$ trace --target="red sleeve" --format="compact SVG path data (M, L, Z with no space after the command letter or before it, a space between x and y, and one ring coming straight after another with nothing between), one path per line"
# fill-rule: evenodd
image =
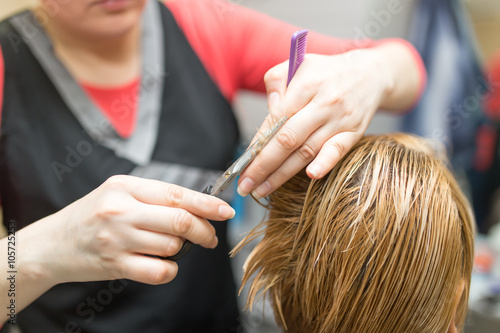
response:
M219 87L228 100L232 100L237 89L246 89L265 92L265 86L263 80L264 74L272 67L288 59L291 35L300 28L247 8L236 5L224 0L169 0L165 2L173 14L181 28L209 74ZM310 31L307 50L309 53L326 54L338 54L354 49L372 47L384 42L367 39L361 40L352 40L340 39L316 33ZM419 55L409 43L402 41L411 51L420 70L422 91L425 84L425 70Z

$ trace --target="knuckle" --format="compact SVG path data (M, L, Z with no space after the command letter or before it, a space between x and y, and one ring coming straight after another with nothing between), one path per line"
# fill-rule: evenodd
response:
M104 228L99 230L95 236L96 244L96 250L100 252L100 256L103 261L108 262L113 261L114 256L109 256L105 255L115 251L109 251L116 247L116 238L110 230Z
M339 94L335 94L335 95L329 97L325 102L326 106L331 108L334 107L340 107L344 109L345 112L345 101L343 96Z
M205 208L213 206L213 204L211 200L210 201L211 197L207 195L196 195L194 199L194 202L197 207L201 208Z
M329 106L333 107L340 108L340 109L342 113L342 117L345 119L351 119L351 117L355 114L357 107L356 103L350 100L347 100L344 96L340 95L338 95L333 98L329 101Z
M344 105L344 118L346 119L350 119L355 114L356 110L356 108L352 106L348 105Z
M338 151L339 155L340 156L344 156L344 155L347 151L347 147L341 142L337 141L334 141L331 145L334 149Z
M150 275L149 279L151 284L156 285L168 282L170 281L175 277L176 273L173 269L170 268L170 265L164 264L166 265L157 265L154 269L150 271Z
M280 170L277 170L273 173L272 178L273 182L279 182L281 183L291 177L289 176L287 176L284 172Z
M247 169L251 170L252 173L253 175L257 176L255 180L259 179L264 175L268 174L269 171L266 165L267 164L264 164L259 161L254 160L251 164L251 168L250 167Z
M166 242L165 249L165 256L172 256L178 253L180 250L183 244L181 240L178 238L176 238Z
M314 75L313 77L309 77L303 80L303 81L301 84L301 88L307 96L308 95L313 95L318 89L320 83L318 82L316 78L318 76Z
M183 199L183 193L180 187L173 185L171 185L166 187L165 194L165 202L168 206L173 207L179 207L182 205Z
M289 151L295 149L298 141L298 135L294 131L289 128L284 128L276 134L276 141L281 148L281 149L285 151Z
M174 232L179 235L184 235L189 233L192 229L194 225L193 221L190 214L186 211L185 210L181 210L175 215L174 220Z
M313 160L316 155L316 151L309 145L308 144L304 144L298 149L297 153L302 160L307 162Z
M127 180L127 176L121 175L114 175L109 178L104 182L104 186L106 189L113 190L123 190L126 186Z
M276 67L273 67L266 72L264 76L264 82L269 82L276 81L280 79L280 76L278 71Z
M108 222L110 221L118 215L122 213L119 203L109 196L108 196L99 202L95 212L96 216L100 221L104 222Z

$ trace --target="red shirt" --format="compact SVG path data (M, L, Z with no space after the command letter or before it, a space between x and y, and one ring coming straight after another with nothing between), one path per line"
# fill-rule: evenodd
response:
M209 74L227 99L232 101L237 91L243 89L265 92L264 75L269 69L288 59L291 35L299 28L250 9L232 4L222 0L207 1L203 0L172 0L166 2L167 7L171 10L178 24ZM124 137L130 136L134 128L137 105L137 93L140 83L138 79L120 86L111 88L98 87L80 82L82 87L108 118L119 134ZM333 55L359 48L373 47L388 40L345 40L310 32L307 49L309 53ZM414 97L417 101L425 85L426 73L421 58L413 47L407 41L397 39L399 43L404 43L411 51L420 71L420 93ZM125 103L130 109L125 118L122 113L112 112L115 102L125 99ZM3 98L4 65L3 58L0 51L0 106Z

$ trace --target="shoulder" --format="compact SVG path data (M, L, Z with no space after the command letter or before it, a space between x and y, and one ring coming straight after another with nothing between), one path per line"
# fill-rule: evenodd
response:
M198 39L210 39L224 33L224 22L221 18L221 12L218 8L227 2L215 0L214 1L202 0L169 0L164 3L170 11L179 26L191 42Z
M238 87L238 58L241 52L243 37L248 26L243 19L245 8L233 4L226 0L170 0L165 3L179 26L206 69L228 100L231 100Z
M223 13L229 10L233 10L239 8L239 6L230 2L226 0L168 0L163 2L167 7L178 12L189 12L194 15L201 14L214 14L218 15Z
M227 0L168 0L163 3L169 8L181 27L188 25L207 28L213 31L215 29L224 30L229 35L236 30L240 30L245 27L255 26L256 21L267 20L269 16L251 9L231 2Z
M199 21L203 22L208 20L211 21L217 20L221 12L225 10L229 4L227 1L215 0L210 1L204 0L168 0L164 2L166 7L170 9L174 16L178 19L196 18L199 23Z

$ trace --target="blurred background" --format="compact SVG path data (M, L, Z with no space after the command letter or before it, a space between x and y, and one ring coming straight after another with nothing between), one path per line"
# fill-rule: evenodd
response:
M455 170L464 189L474 203L480 233L477 240L476 263L471 290L469 317L465 331L485 333L500 331L500 232L497 226L500 219L500 172L498 134L500 118L500 91L500 4L498 0L441 1L433 0L352 0L348 1L332 0L228 0L232 3L249 7L299 26L341 38L371 38L402 37L413 43L423 56L429 71L429 84L423 100L410 115L403 117L391 117L382 113L378 114L369 129L371 133L404 130L426 136L447 146ZM265 97L242 91L235 102L243 138L242 148L251 139L267 113ZM231 233L235 245L244 233L261 221L265 213L254 201L237 198L234 204L238 209L238 215L231 223ZM254 311L244 314L242 332L278 332L269 306L257 306ZM22 9L36 4L37 0L0 0L0 18L4 18ZM235 257L234 269L238 280L241 276L241 268L250 248ZM244 294L240 299L242 307L245 299Z

